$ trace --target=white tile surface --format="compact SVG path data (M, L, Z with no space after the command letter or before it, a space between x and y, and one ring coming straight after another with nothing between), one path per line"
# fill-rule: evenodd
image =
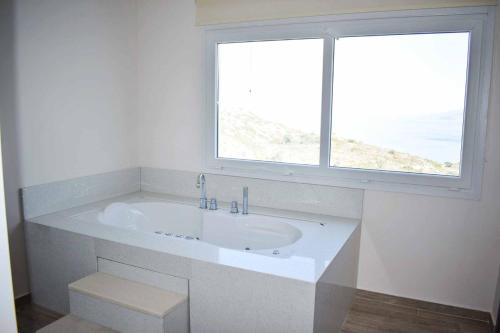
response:
M95 249L98 257L129 264L161 273L168 274L182 278L189 279L191 276L191 266L190 259L185 257L173 255L162 251L158 251L144 247L140 244L134 242L137 246L121 243L118 241L111 241L103 239L95 239ZM126 238L118 233L117 236L126 242Z
M229 176L206 174L208 198L215 197L219 200L229 202L236 199L241 205L242 197L242 186L249 186L249 205L256 206L283 209L335 216L360 219L362 215L363 203L363 190L337 187L316 185ZM199 190L195 186L198 173L194 172L151 168L141 168L141 190L195 198L199 198Z
M325 271L316 285L315 297L314 332L323 332L327 333L334 332L340 332L341 327L347 315L353 300L357 280L360 237L360 225L346 243L336 257Z
M314 284L284 278L201 262L193 262L193 277L190 282L191 332L208 333L251 333L255 332L264 333L313 333L313 325L315 290Z
M351 219L268 209L261 210L266 215L283 216L289 218L288 223L300 229L303 235L297 242L284 249L291 253L289 257L275 257L224 248L199 241L171 238L165 236L125 229L89 221L91 214L85 214L86 219L79 219L81 213L89 212L95 215L113 199L79 208L43 216L30 220L31 223L36 223L87 235L107 242L97 241L96 246L98 256L120 262L126 262L121 259L125 256L132 259L134 265L151 260L158 262L173 275L189 278L190 272L189 259L192 259L295 279L308 282L316 282L330 262L335 257L360 221ZM146 193L138 193L119 198L118 201L138 201L142 200L157 201L161 200L172 201L173 197L169 196L150 195ZM172 261L164 261L160 253L171 257ZM261 212L256 207L254 214ZM190 204L194 204L196 200L192 199ZM184 202L189 205L189 200Z
M135 281L162 289L171 291L185 295L188 295L188 281L187 279L142 268L102 258L98 258L98 271L115 276L123 278L128 280Z
M133 192L139 191L140 187L140 168L132 168L106 173L67 180L40 185L33 186L22 189L23 205L23 210L25 219L31 218L82 205L101 200Z
M68 314L69 306L67 285L72 282L97 271L97 262L94 245L94 239L83 235L32 223L27 223L25 227L30 277L31 295L33 303L62 314Z

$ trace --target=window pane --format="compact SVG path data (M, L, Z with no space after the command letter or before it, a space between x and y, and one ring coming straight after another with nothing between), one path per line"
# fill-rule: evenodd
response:
M335 49L333 94L331 166L342 167L459 176L460 170L469 42L469 33L441 33L437 34L422 34L341 38L336 42Z
M218 157L225 158L279 162L315 165L319 164L322 85L323 39L309 39L219 44L218 49Z

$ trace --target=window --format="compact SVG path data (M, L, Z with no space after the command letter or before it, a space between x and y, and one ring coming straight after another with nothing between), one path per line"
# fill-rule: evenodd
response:
M369 14L322 18L310 23L304 19L295 23L208 29L207 34L207 102L207 168L230 174L253 175L274 179L289 179L323 184L395 190L476 198L480 190L492 45L491 20L492 12L487 7L387 13L385 17Z
M337 41L335 47L332 119L332 139L330 165L340 167L455 176L460 176L460 169L469 49L469 32L449 33L374 36L342 38Z
M219 79L218 100L218 158L225 158L301 164L319 165L322 85L323 39L305 39L274 41L218 44L218 75Z

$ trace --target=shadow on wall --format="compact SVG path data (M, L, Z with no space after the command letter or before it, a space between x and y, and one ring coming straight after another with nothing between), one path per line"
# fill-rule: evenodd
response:
M29 292L23 228L19 193L20 183L20 178L18 148L18 129L16 63L15 36L15 5L13 0L1 0L0 5L1 16L0 25L0 38L2 42L0 49L0 120L3 168L9 238L14 290L15 296L20 296Z

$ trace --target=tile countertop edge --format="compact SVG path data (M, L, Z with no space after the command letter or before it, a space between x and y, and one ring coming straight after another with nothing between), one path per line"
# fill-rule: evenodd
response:
M154 200L193 205L197 205L197 199L149 192L140 191L111 198L33 218L25 219L25 223L33 223L91 237L98 239L168 254L185 258L189 260L196 260L280 277L310 283L317 283L328 266L336 257L346 243L361 224L361 220L355 219L323 215L261 207L250 207L251 212L262 215L285 218L306 222L337 224L348 228L339 246L332 250L332 254L328 260L328 264L312 277L307 277L297 274L285 273L286 269L280 272L254 268L249 265L218 262L214 259L210 259L206 252L201 253L189 253L185 246L180 246L181 250L166 250L161 248L165 243L158 245L161 241L149 239L141 243L140 238L153 236L146 234L109 226L76 220L72 216L85 212L101 210L111 203L119 201ZM242 258L249 255L252 260L259 260L263 263L272 259L276 263L282 263L287 259L279 258L274 258L263 255L222 248L203 242L198 243L207 250L218 253L218 249L226 250ZM89 228L77 228L75 223L87 223L93 226ZM221 202L219 206L223 209L229 207L229 203ZM290 268L295 263L288 261Z

